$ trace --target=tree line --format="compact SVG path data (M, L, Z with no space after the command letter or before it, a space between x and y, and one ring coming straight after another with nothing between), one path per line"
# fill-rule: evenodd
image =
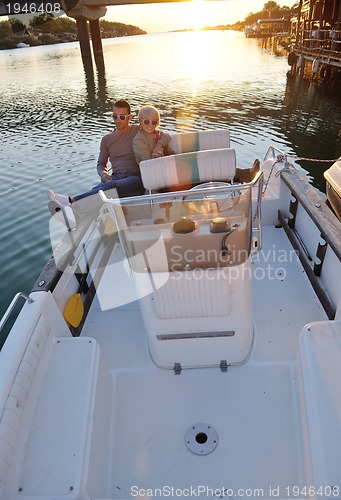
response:
M77 39L77 26L74 20L65 16L55 17L50 13L44 13L34 17L29 21L28 26L17 18L12 18L7 21L0 22L0 49L9 49L16 48L17 44L21 42L33 46L74 41ZM103 38L138 35L141 34L146 34L146 32L135 26L112 21L100 20L100 28Z

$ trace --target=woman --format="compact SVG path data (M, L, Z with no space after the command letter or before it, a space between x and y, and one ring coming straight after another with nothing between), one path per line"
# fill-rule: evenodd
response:
M159 131L158 129L160 122L160 115L158 110L152 106L142 106L138 114L139 124L139 130L133 141L133 149L136 160L138 164L144 160L174 154L174 151L169 146L171 139L171 135L167 133Z

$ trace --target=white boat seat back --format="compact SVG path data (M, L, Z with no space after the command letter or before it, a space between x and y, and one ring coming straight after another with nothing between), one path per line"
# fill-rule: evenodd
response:
M177 186L185 186L187 187L196 183L211 181L227 181L234 178L236 170L236 157L235 150L230 148L222 148L174 155L142 161L140 165L141 176L144 187L149 191Z
M207 130L205 131L200 131L196 132L171 134L172 138L169 144L170 148L177 154L204 150L224 148L230 148L230 135L229 130Z
M298 392L300 399L300 406L302 414L303 448L306 459L307 476L309 480L309 484L317 489L322 485L329 485L338 484L340 476L341 446L341 410L339 381L341 376L340 356L341 352L341 321L318 321L307 324L300 333L297 355L297 374Z

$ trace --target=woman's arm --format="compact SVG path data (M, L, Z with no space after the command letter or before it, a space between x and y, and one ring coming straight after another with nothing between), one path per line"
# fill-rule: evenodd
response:
M142 134L137 134L134 139L133 142L133 149L135 157L136 160L138 164L142 161L144 160L151 159L152 157L152 152L151 147L148 143L147 141Z

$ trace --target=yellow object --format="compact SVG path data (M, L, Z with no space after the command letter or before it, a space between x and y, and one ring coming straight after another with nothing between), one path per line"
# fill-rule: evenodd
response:
M73 327L78 327L83 317L84 311L84 305L82 300L81 295L87 283L86 281L89 273L89 265L86 254L85 246L83 242L83 248L84 256L86 263L87 272L83 276L79 286L78 293L72 295L65 306L63 315L65 320Z
M84 312L84 306L81 297L80 292L71 296L64 309L63 315L65 320L72 326L76 328L80 323L82 319Z
M104 229L103 234L106 235L111 235L116 233L117 232L117 228L115 223L112 218L106 218L104 221Z

